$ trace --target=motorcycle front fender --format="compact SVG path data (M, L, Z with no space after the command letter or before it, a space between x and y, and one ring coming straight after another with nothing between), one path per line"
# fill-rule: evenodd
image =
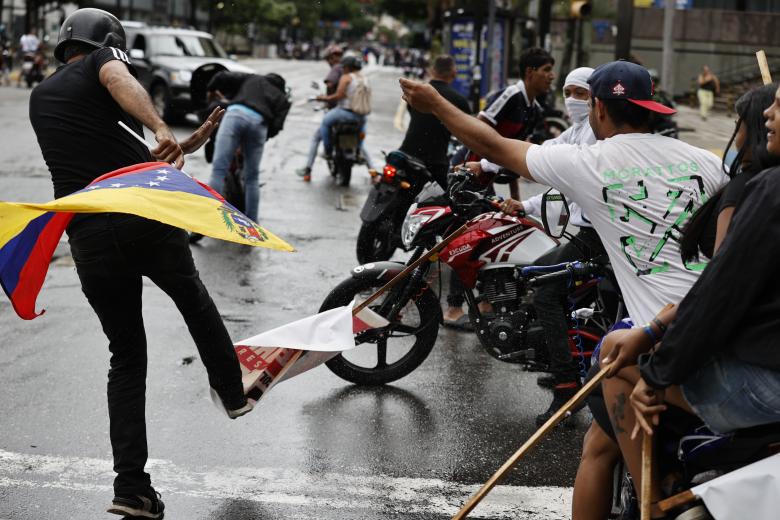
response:
M362 279L379 280L385 282L390 280L406 268L406 265L400 262L382 261L380 262L375 262L362 265L353 268L350 274L353 278Z

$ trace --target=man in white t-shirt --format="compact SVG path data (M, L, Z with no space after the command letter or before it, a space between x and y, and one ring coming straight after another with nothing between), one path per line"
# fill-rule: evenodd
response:
M681 260L677 241L685 221L703 202L728 180L717 157L711 153L671 138L649 133L653 113L670 114L674 111L652 100L653 88L649 73L641 66L623 61L606 63L597 68L589 80L591 91L589 122L599 142L592 145L564 145L545 147L503 138L486 124L464 115L423 84L400 79L405 100L419 111L435 114L460 141L480 155L533 181L552 186L570 197L587 215L601 238L614 270L630 316L637 325L647 323L664 304L679 302L696 280L703 265L685 265ZM600 486L608 475L598 474L591 480ZM574 520L585 518L578 513L575 506ZM594 423L590 430L600 429Z

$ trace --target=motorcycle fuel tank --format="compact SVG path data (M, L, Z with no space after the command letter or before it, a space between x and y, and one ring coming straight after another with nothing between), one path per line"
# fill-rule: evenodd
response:
M540 256L557 246L557 241L547 236L538 224L530 219L513 217L500 213L486 213L471 220L466 231L447 246L440 254L440 259L455 269L466 287L472 288L476 282L476 272L481 269L509 265L530 265Z

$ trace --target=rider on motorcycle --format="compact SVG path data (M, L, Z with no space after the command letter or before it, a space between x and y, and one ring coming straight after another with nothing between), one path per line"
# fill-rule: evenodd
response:
M366 116L357 114L350 110L350 98L355 87L352 77L356 75L368 87L367 80L360 72L362 68L362 59L352 55L342 57L341 47L331 46L326 52L326 58L332 67L325 81L327 87L326 95L317 96L315 100L324 102L329 109L311 141L306 166L295 171L305 182L310 182L312 170L320 141L324 144L326 157L330 157L330 135L325 136L323 131L329 132L330 126L336 122L354 120L361 120L363 124L363 133L365 133ZM361 155L370 172L375 168L363 142L361 142L360 147ZM337 58L339 63L334 64ZM344 87L340 90L342 83Z
M537 125L543 118L543 110L536 98L549 91L555 76L553 71L554 59L548 52L540 48L529 48L522 53L519 60L519 68L522 79L502 91L491 101L486 109L478 114L478 119L490 125L503 137L524 140L530 137ZM450 287L447 299L448 307L444 315L444 324L455 328L472 329L462 308L464 301L462 296L462 288L457 277L451 276ZM470 150L468 146L463 146L452 159L452 164L460 164L466 161L475 161L481 157ZM510 196L516 200L520 197L517 182L512 181L510 185Z
M447 187L447 175L449 168L447 157L447 151L451 132L432 115L421 113L409 106L410 122L400 150L422 161L426 166L433 177L445 191ZM433 65L430 70L431 78L429 82L440 94L466 113L471 113L468 101L450 86L456 75L455 62L449 55L441 55L435 59Z
M547 340L547 354L552 380L546 377L540 378L540 384L553 387L553 399L547 411L535 417L537 425L542 425L581 388L579 365L572 357L567 331L568 323L566 316L568 312L567 296L570 288L564 279L558 283L541 285L535 292L534 303ZM593 71L592 67L583 67L570 71L564 83L564 101L573 124L557 138L545 141L542 146L561 144L590 145L595 143L596 139L588 121L588 100L590 96L588 81ZM534 265L549 265L595 257L605 254L604 247L589 220L576 203L572 202L570 208L572 215L571 222L580 228L575 240L569 241L538 259ZM508 199L502 207L507 213L522 212L536 216L541 214L542 194L520 202ZM496 171L499 167L483 158L479 165L484 172Z
M628 62L618 61L599 66L590 78L589 122L599 142L589 147L572 145L544 147L502 137L489 127L463 115L425 86L401 79L405 97L417 110L433 112L465 144L479 154L531 180L552 186L566 194L585 211L603 242L630 315L637 324L651 320L656 310L668 302L681 300L700 274L680 262L678 242L668 239L688 208L695 208L727 181L719 160L712 154L677 140L649 133L653 112L672 113L669 109L652 101L652 82L646 68ZM577 491L590 498L597 497L610 487L614 461L614 444L595 422L588 433L575 489L574 514L575 519L604 517L608 514L591 502L578 500ZM607 449L607 456L585 450L595 439Z
M343 55L343 49L340 45L332 44L325 49L324 56L325 60L331 67L324 81L326 88L326 94L330 95L335 93L339 80L343 72L341 62ZM302 177L305 182L311 182L311 170L313 166L321 139L321 133L319 127L312 137L309 151L307 159L307 165L303 168L296 170L297 174ZM329 109L335 107L336 102L330 102L326 104Z
M774 137L780 129L780 92L772 85L753 90L738 100L736 108L740 117L734 135L739 152L731 173L740 170L720 197L714 197L710 205L725 208L716 213L701 211L719 219L714 249L719 252L677 308L663 311L642 329L609 334L602 355L605 363L611 361L609 378L604 384L607 403L623 400L629 395L632 407L608 408L621 449L638 490L641 483L639 470L640 446L635 440L640 427L649 433L659 424L657 415L669 404L700 417L712 431L722 433L780 421L780 359L777 355L776 310L780 304L774 273L755 251L759 249L772 257L778 231L773 225L780 215L777 210L777 183L780 161L780 146ZM771 135L769 139L762 125L761 110L769 101L773 104L764 112ZM653 484L653 502L660 497L658 481ZM661 337L662 341L651 354L639 355L649 351ZM739 201L738 212L732 221L735 201ZM746 187L744 182L752 177L757 178ZM683 240L690 239L690 226ZM632 366L639 357L639 367ZM728 240L722 241L728 231Z

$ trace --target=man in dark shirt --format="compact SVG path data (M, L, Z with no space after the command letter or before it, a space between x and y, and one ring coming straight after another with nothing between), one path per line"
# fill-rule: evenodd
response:
M343 48L336 44L331 44L326 48L324 57L329 66L331 67L324 81L326 89L326 95L331 95L335 93L340 79L343 73L343 69L341 62L343 55ZM295 171L306 182L311 182L311 171L315 161L318 148L322 139L320 128L318 127L311 139L306 166ZM336 107L337 101L326 102L326 107L330 109Z
M479 113L477 117L493 127L503 137L521 140L526 140L543 117L542 107L536 99L548 93L555 76L553 71L554 59L547 51L540 48L530 48L521 53L519 67L522 79L499 92L489 99L487 108ZM473 330L467 314L461 309L465 300L462 294L462 285L454 273L451 277L450 291L447 297L448 307L444 315L443 325L466 330ZM453 164L480 160L480 155L469 152L464 147L453 159ZM513 181L509 185L511 199L520 200L518 181ZM483 304L487 310L487 304Z
M230 417L235 418L252 410L243 393L240 368L232 343L214 303L199 278L183 230L132 215L111 213L74 216L67 230L70 246L84 294L99 318L108 340L111 355L107 389L111 439L116 475L114 483L115 496L108 512L122 515L162 518L165 507L152 487L149 474L144 471L147 455L145 414L146 342L142 313L142 276L147 276L174 300L190 331L208 373L209 382L222 399ZM124 29L114 15L98 9L79 9L64 21L54 55L65 64L35 88L30 99L30 118L53 182L57 198L85 188L93 179L114 170L155 159L183 166L183 153L191 153L204 143L219 120L219 111L190 138L179 145L154 108L145 89L133 78L134 69L123 50L126 46ZM140 134L143 125L152 130L159 145L151 152L116 124L121 120Z
M487 108L478 114L478 118L492 126L503 137L521 140L525 140L529 138L538 124L543 121L543 110L537 99L543 97L549 92L555 76L553 69L554 59L548 52L540 48L528 48L520 55L519 64L520 80L495 94L489 99ZM519 200L520 194L516 183L510 183L510 195L512 199ZM481 158L472 152L465 156L465 162L477 161Z
M449 166L447 156L447 150L451 133L436 117L431 114L422 113L409 106L410 122L400 150L421 160L426 165L436 181L446 190L446 178ZM471 112L466 98L453 89L450 85L455 78L456 72L454 60L449 56L443 55L436 58L430 71L431 75L430 83L443 97L467 114Z
M261 75L224 71L214 75L207 88L212 98L215 94L227 98L230 102L223 120L217 132L212 174L210 184L217 192L224 194L226 176L237 148L240 146L244 157L243 174L245 189L245 213L251 219L257 222L259 201L259 169L265 142L276 135L282 128L291 104L285 92L285 80L277 74Z

